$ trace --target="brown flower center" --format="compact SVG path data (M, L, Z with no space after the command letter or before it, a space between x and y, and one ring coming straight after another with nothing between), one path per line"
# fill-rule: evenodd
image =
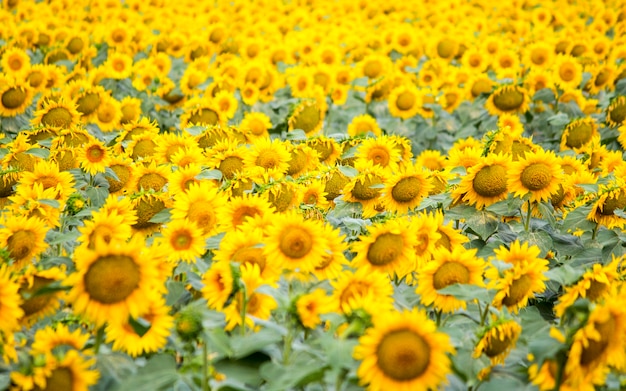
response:
M84 276L85 289L91 299L104 304L114 304L123 301L135 291L139 285L140 277L140 270L133 258L125 255L106 255L98 258L89 268Z
M422 336L410 330L399 330L390 332L383 337L378 345L376 353L378 366L385 376L399 382L412 380L419 377L428 369L431 359L430 355L431 349L429 345Z

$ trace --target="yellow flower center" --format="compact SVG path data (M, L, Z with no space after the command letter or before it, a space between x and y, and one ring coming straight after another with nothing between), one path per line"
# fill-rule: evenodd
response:
M433 275L433 285L436 290L442 289L450 285L457 283L465 284L469 282L470 276L470 272L466 266L458 262L453 261L451 262L446 262L441 265Z
M516 89L512 88L510 89L506 89L497 93L493 98L493 102L495 107L500 110L506 112L510 111L514 111L518 109L523 105L524 101L524 94Z
M513 280L509 288L509 293L503 298L502 302L505 306L510 307L515 305L522 301L530 292L532 285L532 279L529 275L525 274L518 278Z
M139 285L140 277L140 270L133 258L125 255L106 255L98 258L89 268L84 276L85 289L91 299L104 304L114 304L123 301L133 293Z
M291 189L282 187L277 193L271 192L268 197L268 199L271 204L276 210L278 212L282 212L288 209L292 202L295 195L295 192Z
M562 80L566 82L572 81L575 78L576 74L576 70L573 64L568 63L564 63L559 69L559 75Z
M586 289L585 294L588 299L593 302L597 300L608 290L609 286L605 283L592 279L589 284L589 288Z
M152 217L165 208L164 202L157 198L152 198L141 199L136 206L135 209L137 213L137 222L132 226L137 229L142 229L152 227L158 224L149 222Z
M552 178L552 172L551 167L543 163L532 163L522 171L520 178L522 185L527 189L531 191L538 191L543 189L550 185Z
M54 296L50 293L44 293L24 300L21 307L26 317L37 313L46 308ZM33 285L29 288L26 283L23 283L18 293L32 295L41 289L54 282L55 280L37 276L33 276Z
M72 123L72 116L69 110L63 107L55 107L50 109L47 113L42 116L41 123L46 126L55 127L69 128Z
M15 87L12 87L3 93L1 99L3 107L10 109L15 109L21 106L26 101L27 95L23 89Z
M135 145L132 151L131 156L135 161L138 158L149 156L154 154L156 145L154 141L150 140L139 140Z
M97 109L100 104L100 96L96 93L88 93L78 99L77 102L78 108L77 106L77 111L84 115L89 115Z
M590 339L589 338L587 347L583 347L580 358L580 364L584 366L590 365L592 363L602 355L608 346L615 333L615 320L613 317L609 317L606 321L599 323L595 321L594 326L600 336L600 340Z
M476 193L483 197L495 197L507 192L507 181L506 176L507 172L505 167L501 165L495 164L496 165L486 166L480 169L476 174L473 180L473 188Z
M170 241L171 246L177 251L186 250L190 248L193 242L193 237L190 232L186 229L180 229L172 234Z
M447 38L442 39L437 45L437 54L442 58L446 59L450 58L456 54L457 46L456 42L454 40Z
M402 235L390 233L385 233L378 236L374 242L369 247L367 254L367 259L369 263L375 266L383 266L394 262L402 253L404 249L404 241Z
M406 111L412 109L416 102L416 97L412 92L406 91L398 95L397 99L396 100L396 106L399 110Z
M283 254L290 258L299 259L306 256L313 249L313 239L309 231L299 226L291 226L283 231L279 240L279 248Z
M280 158L278 154L274 150L270 149L265 149L260 151L255 161L256 165L265 169L270 169L274 168L280 164Z
M35 235L32 231L28 230L19 230L12 234L7 240L7 247L9 254L12 259L16 261L20 261L26 258L31 252L34 249Z
M626 118L626 100L622 100L618 102L620 103L615 105L609 110L608 115L612 122L618 124L622 124Z
M241 171L244 165L242 159L236 156L228 156L220 162L218 168L221 172L225 179L232 179L236 173Z
M473 97L477 97L482 94L484 93L488 93L491 91L492 85L490 80L486 79L479 79L473 83L471 91Z
M484 348L484 352L488 357L492 358L497 356L505 352L509 348L513 341L510 336L503 335L503 333L497 333L490 337Z
M138 189L150 190L159 191L167 184L168 180L161 175L157 173L147 173L142 176L138 181Z
M590 123L586 122L578 122L567 128L568 132L565 143L567 147L572 148L579 148L590 141L593 134L593 127Z
M357 180L352 191L352 195L359 201L366 201L371 200L377 197L382 189L377 188L373 188L370 186L381 184L382 182L380 178L376 177L368 177L370 176Z
M189 124L203 124L214 125L219 123L219 117L218 113L213 110L209 108L204 108L189 117Z
M266 264L266 257L264 256L263 249L258 247L244 247L237 250L232 256L232 260L242 265L247 264L255 264L259 266L261 273L264 271Z
M326 198L329 201L333 200L341 194L342 194L343 188L349 181L349 179L339 171L334 171L325 184L324 191L327 193Z
M199 202L195 202L190 204L187 213L187 218L196 223L199 228L203 229L204 233L210 231L216 223L216 218L215 214L214 209L210 204Z
M616 209L624 209L626 206L626 192L620 191L618 195L614 194L607 197L602 206L601 214L607 216L613 215Z
M255 207L242 206L233 213L233 217L232 221L234 226L236 227L244 223L247 219L252 218L256 216L261 214L261 211Z
M69 368L63 367L54 369L51 373L50 376L46 378L46 387L42 389L35 385L35 390L48 391L59 391L72 390L74 383L74 376L72 372Z
M392 189L391 193L392 197L396 202L403 203L407 203L413 201L420 193L422 187L421 182L418 178L414 177L405 177L400 180Z
M365 76L371 79L374 79L378 77L381 73L383 69L383 67L380 61L374 60L370 61L369 61L364 65L363 70L363 72Z
M532 50L530 58L532 63L536 65L543 65L547 60L549 54L545 51L547 50L543 48L537 48Z
M398 382L409 381L419 377L428 369L431 359L430 355L431 349L429 345L422 336L410 330L399 330L390 332L383 337L378 345L376 353L378 366L384 375Z
M109 168L111 168L117 176L118 180L106 175L106 178L109 183L109 192L114 193L120 191L125 185L128 181L130 177L130 168L124 165L113 165Z
M305 104L305 106L300 110L296 112L295 116L291 118L292 126L293 129L301 129L307 134L315 130L319 126L321 119L321 115L320 110L316 104Z

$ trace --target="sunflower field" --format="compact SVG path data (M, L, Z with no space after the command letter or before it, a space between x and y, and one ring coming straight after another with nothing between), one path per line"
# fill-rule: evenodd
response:
M398 1L356 0L1 0L0 26L0 390L97 391L460 390L624 390L626 384L626 0Z

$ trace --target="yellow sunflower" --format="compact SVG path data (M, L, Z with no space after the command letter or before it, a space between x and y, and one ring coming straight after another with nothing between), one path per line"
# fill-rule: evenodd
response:
M114 241L123 241L132 235L132 230L130 225L125 220L124 216L118 214L117 210L109 211L100 211L93 212L91 220L83 220L84 226L78 227L78 231L82 234L78 238L79 246L94 249L96 242L101 241L108 244Z
M0 65L4 73L18 79L23 78L31 67L31 60L26 50L19 47L10 47L6 46L4 51L0 60Z
M13 268L19 269L29 263L34 258L40 255L48 246L45 240L47 228L43 221L37 217L15 216L6 215L2 223L3 227L0 230L0 248L5 248L8 252L9 257L13 260Z
M20 324L20 320L24 315L24 311L22 308L22 298L19 293L20 285L15 278L11 277L11 269L5 264L0 265L0 333L10 333L17 330Z
M318 288L311 292L300 296L295 302L298 319L305 328L312 329L316 328L322 322L319 316L331 312L334 306L330 301L330 297L326 294L325 290Z
M374 316L377 310L385 312L393 309L394 300L392 296L393 292L392 284L387 274L375 271L364 269L357 269L354 272L346 268L337 278L330 281L333 290L332 301L336 306L336 311L344 314L349 315L358 310L364 310L370 315Z
M85 332L84 328L78 327L71 331L69 326L68 326L60 322L53 327L51 326L47 326L36 331L31 347L33 355L42 354L48 354L54 350L54 349L64 345L73 348L74 350L81 351L85 350L87 343L90 338L90 334Z
M582 80L583 74L583 68L576 58L568 55L559 55L555 60L552 67L553 71L553 78L555 82L561 89L572 88L578 88Z
M182 220L187 219L195 223L202 231L203 235L211 236L219 231L217 213L222 210L226 205L226 198L211 182L201 181L199 184L192 183L186 192L176 194L174 199L173 208L171 212L172 219L177 220Z
M125 322L129 315L136 319L142 314L142 307L147 299L157 300L157 288L159 284L157 266L150 250L145 248L145 242L138 236L134 236L127 242L112 242L108 244L101 241L96 243L94 250L86 249L77 249L74 253L74 260L77 270L66 278L64 286L72 287L67 298L77 313L82 314L98 326L102 326L107 322Z
M323 223L317 220L306 220L300 215L294 212L293 213L281 214L276 215L267 229L267 238L263 250L267 257L270 257L283 265L286 269L305 273L312 272L328 247L325 237L319 234L323 232Z
M125 352L132 357L136 357L144 354L157 352L167 344L167 340L170 335L174 321L173 317L169 314L170 308L165 305L165 300L160 298L155 301L145 303L137 318L135 319L128 319L122 322L109 322L105 329L107 342L112 342L112 349ZM138 319L141 319L144 323L139 324Z
M613 127L617 127L623 124L626 119L626 96L621 95L612 99L610 104L606 110L606 118L605 120L608 126Z
M326 113L325 107L320 104L318 100L303 100L299 105L294 108L292 113L288 119L288 130L291 131L295 129L300 129L304 131L307 136L317 135L322 130Z
M54 267L44 270L37 270L31 265L20 277L20 286L19 293L23 296L23 301L21 307L24 312L23 324L30 325L34 322L42 318L55 313L60 306L60 300L65 297L64 292L56 291L46 292L45 288L58 281L62 281L66 277L65 268Z
M581 153L586 145L595 138L599 137L596 121L591 117L581 119L577 119L569 123L565 128L562 133L560 146L561 150L572 149L578 153Z
M4 80L0 76L0 116L5 117L13 117L24 113L33 101L34 92L29 84L18 83L10 79Z
M366 135L369 133L373 134L375 136L379 136L383 133L376 120L376 119L368 114L363 114L354 117L351 121L347 128L347 134L352 137Z
M353 355L355 359L362 361L357 371L360 385L365 386L371 391L392 390L406 391L420 389L436 389L446 382L446 377L451 371L450 355L455 353L447 334L437 331L435 324L423 311L415 310L402 312L392 311L374 320L374 326L368 329L364 335L359 338L359 344L355 349Z
M617 227L622 229L626 224L626 219L615 214L615 210L623 210L626 206L626 190L624 190L623 180L619 180L607 185L600 185L592 210L588 214L587 219L601 225L605 226L610 229Z
M468 237L462 233L462 231L453 227L453 222L451 221L445 222L445 216L441 210L437 210L433 215L434 219L437 223L438 226L437 231L440 237L435 243L435 248L441 247L451 251L469 241Z
M357 162L363 162L368 161L375 165L377 165L388 171L393 172L397 170L400 162L400 151L396 148L393 140L384 135L373 138L367 138L361 142L357 149L355 156Z
M166 193L141 192L131 198L133 206L137 219L135 223L131 226L135 232L140 232L146 234L150 234L160 229L161 223L153 222L151 220L156 214L166 209L170 205L170 200Z
M246 139L250 142L254 142L255 139L269 137L269 130L273 127L270 118L265 114L261 112L246 112L243 119L240 124L239 127L244 133L246 135Z
M266 182L269 178L278 179L282 179L289 168L290 154L285 142L278 139L261 138L256 140L244 157L244 161L245 169L256 172L260 179L263 178Z
M92 141L85 144L75 156L77 161L83 170L92 175L99 173L103 173L106 171L106 167L109 165L111 152L108 149L101 141L94 139Z
M351 263L357 268L373 269L387 274L392 278L396 277L400 279L415 269L415 253L414 248L417 243L416 232L411 229L415 228L404 219L400 218L367 226L367 234L359 236L359 240L351 243L351 250L355 255Z
M24 189L40 186L42 190L47 192L52 198L57 200L61 203L64 203L70 195L75 191L74 186L74 178L72 174L68 172L61 172L57 163L50 161L41 161L35 164L32 172L23 172L16 190L18 193Z
M68 350L61 359L54 359L54 364L50 371L45 377L42 384L37 384L38 388L46 390L51 389L58 386L67 391L80 391L88 389L91 386L96 384L99 377L99 372L95 369L90 369L95 366L96 358L88 358L84 356L79 352L75 350Z
M305 182L299 185L300 189L295 192L301 194L300 197L296 197L300 202L301 205L305 205L308 207L314 207L321 210L325 210L329 207L329 202L326 198L326 193L324 190L324 184L321 179L315 179Z
M404 119L408 119L418 114L422 105L421 95L418 89L413 85L407 85L403 84L392 89L387 99L389 110L392 116Z
M491 115L498 115L510 113L524 113L529 109L530 98L528 93L525 88L515 85L502 85L492 92L486 102L485 107Z
M426 306L432 305L437 309L447 313L466 308L465 301L460 300L451 295L441 294L437 291L455 283L464 284L470 284L476 286L484 286L483 274L486 264L483 259L476 257L476 249L469 250L459 246L449 251L443 247L438 247L433 254L433 260L427 263L417 271L417 286L416 293L420 295L420 302Z
M34 116L31 122L31 125L36 126L44 126L52 128L70 128L78 124L80 120L80 113L77 111L76 104L72 102L67 102L62 98L56 101L50 99L44 103L41 109L35 111Z
M461 200L480 209L507 198L508 194L507 175L511 161L509 155L497 154L491 153L481 161L467 169L467 174L463 176L460 183L452 192L453 196L458 200Z
M186 137L185 134L179 134L171 132L158 134L160 135L154 139L157 144L156 151L156 160L163 163L167 162L172 163L173 156L179 152L193 148L200 149L194 139L190 137Z
M380 198L385 181L388 175L383 168L369 161L365 161L362 167L358 167L359 173L350 179L343 189L343 194L344 200L349 202L360 203L363 209L362 217L367 218L374 216L380 212L381 203Z
M504 305L512 312L517 313L520 309L525 307L529 299L533 298L536 294L541 293L546 289L545 281L549 278L543 274L549 270L547 260L528 256L528 258L518 261L510 268L501 272L494 266L489 267L485 273L485 277L489 280L488 287L497 291L492 303L496 308L500 308ZM531 246L530 250L534 250Z
M233 291L234 278L230 262L220 261L212 263L209 269L202 275L202 281L204 285L200 292L207 301L208 307L215 310L222 310Z
M474 350L473 357L477 358L484 354L490 359L492 365L503 364L510 351L514 348L523 328L514 320L500 319L495 319L479 336L479 340L476 345Z
M135 166L130 158L122 155L115 155L110 158L108 167L114 172L117 178L115 178L110 175L104 175L109 184L109 194L121 193L128 189L128 184L131 183L134 177Z
M205 252L204 246L206 237L201 229L197 226L195 222L185 219L175 219L167 223L162 232L163 238L159 244L161 249L167 254L167 259L171 262L176 262L181 261L189 263L195 263L197 258L202 256Z
M335 229L328 224L324 224L324 235L328 244L325 253L314 268L313 273L320 281L336 279L344 269L344 266L348 264L345 254L349 244L345 241L346 236L341 234L339 228Z
M421 212L411 217L411 224L414 225L416 234L417 242L415 248L417 260L416 270L418 270L425 264L432 259L432 256L442 235L439 232L439 220L436 214L426 213Z
M248 222L255 224L262 227L268 224L275 217L276 213L273 206L269 202L266 197L257 194L245 193L240 197L231 198L229 202L223 207L216 210L219 222L222 230L227 231L240 229L243 223Z
M540 149L535 152L528 152L518 161L511 163L510 168L507 174L508 188L516 197L523 197L530 194L529 202L548 201L552 195L558 191L560 182L563 180L564 174L558 160L553 152Z
M153 191L158 192L163 190L168 183L171 172L169 165L161 164L157 165L157 161L153 161L148 164L143 164L135 165L134 175L129 181L127 185L130 190L134 192L145 191Z
M319 154L317 151L305 144L296 144L290 143L288 146L291 156L290 160L288 161L289 167L286 174L293 178L297 178L304 175L316 169L319 164Z

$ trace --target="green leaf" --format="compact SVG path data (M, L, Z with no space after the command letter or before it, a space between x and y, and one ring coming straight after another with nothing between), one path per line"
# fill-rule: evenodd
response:
M151 223L165 223L171 221L171 208L166 208L153 215L152 218L148 221Z
M476 211L476 213L467 219L467 226L474 232L482 239L485 240L495 232L496 232L499 223L499 219L492 213L487 211L481 210L483 211Z
M293 141L302 141L307 139L306 133L301 129L294 129L292 130L287 132L285 138L286 140Z
M441 294L451 295L460 300L469 301L478 300L482 302L488 303L492 301L495 294L495 292L488 290L484 288L473 285L467 284L453 284L441 289L437 290L438 293Z
M232 355L233 358L239 358L247 356L252 353L260 351L269 346L277 343L282 340L282 336L274 330L263 329L258 332L249 334L244 336L235 335L231 337L231 347L233 352Z
M557 267L556 266L543 274L550 279L559 283L563 286L567 286L572 284L579 280L580 277L584 274L584 270L578 268L574 268L566 264Z
M553 116L552 116L547 119L550 125L557 127L563 127L568 124L571 120L570 119L566 114L562 113L559 113Z
M568 213L563 222L563 231L568 232L574 232L579 229L583 231L592 231L596 224L588 220L587 217L591 210L591 206L581 206Z
M166 283L167 292L166 299L166 305L172 306L179 302L188 292L185 288L184 283L180 281L176 281L169 279Z
M172 355L162 354L158 354L149 359L145 366L139 369L137 374L125 379L115 388L115 391L133 390L134 391L146 391L165 390L171 388L179 377L177 372L175 359Z
M553 242L551 236L547 232L543 231L539 231L531 232L524 231L519 234L519 242L526 242L530 245L536 245L541 251L540 256L544 257L553 247Z
M207 346L211 352L217 353L223 357L228 357L233 355L233 351L230 346L230 340L224 329L219 327L211 329L206 334L207 342Z
M38 202L56 209L60 208L60 204L58 200L52 199L39 199Z
M43 159L47 159L49 157L50 153L51 152L47 149L39 148L32 148L24 152L26 153Z
M539 202L538 205L539 212L541 213L543 219L544 219L549 223L550 227L555 228L556 226L555 211L552 205L545 202Z
M353 167L340 165L341 166L338 166L339 171L344 175L350 178L354 177L360 172L354 168Z
M128 322L131 326L137 335L141 337L145 335L150 329L151 328L151 324L145 319L140 317L136 319L130 316L129 317Z
M206 129L204 126L190 126L186 128L185 127L184 131L192 136L198 136L202 134Z
M268 391L280 391L295 388L293 387L301 386L321 380L323 376L326 366L323 362L312 357L308 354L296 353L292 363L286 366L273 362L269 362L262 365L260 369L260 373L267 382L264 388Z
M195 179L200 180L221 180L222 178L222 172L219 170L213 169L211 170L205 170L201 171L198 175L195 176Z

